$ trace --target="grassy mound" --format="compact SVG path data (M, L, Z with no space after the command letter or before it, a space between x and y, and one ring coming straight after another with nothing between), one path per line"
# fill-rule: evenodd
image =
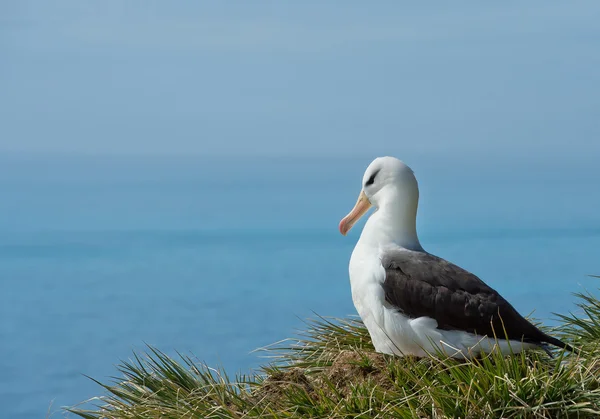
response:
M182 354L178 361L151 347L148 352L120 365L119 370L125 377L110 384L100 384L108 394L97 399L95 410L69 409L74 413L87 419L161 418L412 418L492 418L600 417L600 301L590 295L578 294L581 315L561 316L561 325L552 332L579 349L575 354L556 352L553 359L541 350L504 357L497 354L490 354L474 361L458 361L440 358L419 359L408 357L401 358L375 353L365 327L356 319L319 319L308 322L307 330L297 339L283 341L266 349L272 360L258 375L230 377L223 371L210 368Z

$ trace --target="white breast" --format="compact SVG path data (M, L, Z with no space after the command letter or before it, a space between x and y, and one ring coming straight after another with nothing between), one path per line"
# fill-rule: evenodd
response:
M369 333L376 351L384 353L402 355L411 354L425 357L425 353L419 345L419 340L411 324L411 320L386 303L384 290L382 286L385 279L385 271L381 263L381 249L369 246L359 241L352 254L349 267L349 271L353 302ZM437 327L437 323L434 322L433 328Z

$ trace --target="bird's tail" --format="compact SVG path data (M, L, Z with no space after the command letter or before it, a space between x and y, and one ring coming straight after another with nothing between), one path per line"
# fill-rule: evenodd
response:
M565 343L558 339L548 335L545 335L543 340L544 342L555 346L566 350L573 353L575 352L575 349L570 345L566 343ZM542 344L542 348L547 352L548 352L548 348L543 346Z

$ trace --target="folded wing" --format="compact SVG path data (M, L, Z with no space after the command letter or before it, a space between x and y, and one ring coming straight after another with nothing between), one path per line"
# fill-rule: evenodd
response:
M425 252L399 250L386 253L381 260L387 276L383 284L386 301L405 315L412 318L429 317L436 320L440 329L447 330L460 330L479 335L521 341L538 344L548 343L571 350L569 346L541 331L522 316L497 292L473 274L443 259Z

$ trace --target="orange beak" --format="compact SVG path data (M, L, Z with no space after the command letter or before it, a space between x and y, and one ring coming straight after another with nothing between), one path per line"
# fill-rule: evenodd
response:
M355 205L351 212L345 217L341 221L339 225L339 230L341 234L345 236L352 227L370 208L371 204L364 192L362 190Z

